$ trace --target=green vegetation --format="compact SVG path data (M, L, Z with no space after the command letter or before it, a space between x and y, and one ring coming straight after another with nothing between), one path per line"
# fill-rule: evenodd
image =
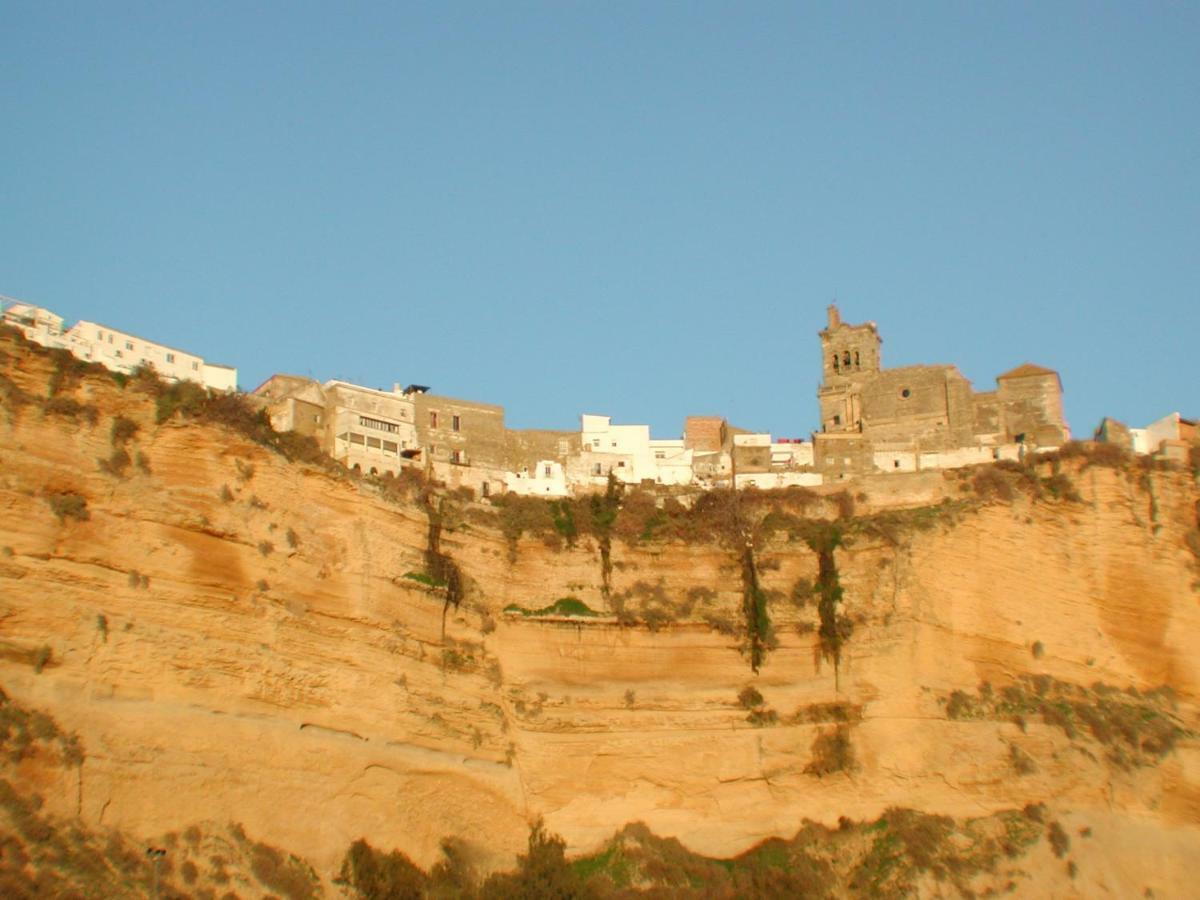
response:
M434 578L425 572L411 571L404 574L403 578L414 581L432 589L444 589L447 583Z
M820 651L825 659L833 661L836 671L840 663L842 648L854 629L851 621L839 611L843 595L835 559L834 552L842 543L842 533L837 524L821 523L821 527L812 528L807 537L808 546L818 555L819 570L816 586L820 624L818 631Z
M444 521L450 509L447 499L443 497L435 504L433 496L427 492L423 497L424 505L428 519L427 544L425 554L426 570L429 578L436 584L444 586L445 592L445 601L443 605L443 635L445 628L445 618L450 607L457 609L464 598L465 588L463 577L456 563L441 551L441 537Z
M589 608L584 602L573 596L560 598L549 605L538 609L527 609L515 604L511 604L504 609L505 613L517 614L526 617L574 617L591 618L601 615Z
M955 690L944 701L948 718L959 720L1010 720L1024 728L1027 717L1038 715L1044 724L1059 728L1073 742L1082 742L1089 738L1105 747L1111 763L1125 769L1158 764L1172 750L1179 739L1189 734L1176 717L1174 695L1168 688L1140 692L1133 687L1122 690L1099 683L1089 688L1057 680L1047 675L1025 675L996 693L988 683L981 684L977 695Z
M745 626L745 637L742 649L750 662L751 670L757 673L765 660L767 652L778 645L769 616L767 595L759 585L752 544L747 543L742 555L743 601L742 609Z
M69 519L73 519L77 521L87 521L90 517L86 498L76 492L55 492L46 494L45 499L51 510L61 523Z

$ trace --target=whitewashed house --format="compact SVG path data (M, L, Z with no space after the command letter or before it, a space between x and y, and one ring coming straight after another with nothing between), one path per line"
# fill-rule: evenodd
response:
M555 498L568 496L570 492L564 467L560 462L552 460L539 460L531 470L504 473L504 484L507 491L519 495L549 497Z
M100 363L110 370L130 374L141 365L151 365L160 376L169 380L198 382L207 388L222 391L237 391L237 368L206 362L201 356L155 342L93 322L81 320L68 329L63 329L63 319L46 309L22 302L14 302L4 309L3 321L21 330L27 339L48 347L66 349L81 360Z

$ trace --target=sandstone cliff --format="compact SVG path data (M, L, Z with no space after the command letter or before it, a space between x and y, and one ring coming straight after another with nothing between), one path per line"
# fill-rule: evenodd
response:
M748 654L746 548L726 536L614 538L608 551L592 533L565 547L557 535L511 538L491 507L458 498L422 502L316 465L294 462L230 429L176 415L157 422L155 399L139 385L76 369L3 334L0 353L0 685L20 703L49 711L86 749L76 776L26 769L54 813L147 839L202 823L240 823L247 833L306 858L328 880L356 837L432 864L444 837L463 838L486 869L509 863L538 815L577 852L589 851L634 820L701 853L730 856L771 835L792 836L804 820L872 819L894 805L962 818L1044 802L1072 839L1069 867L1043 844L1023 864L1023 895L1188 895L1188 863L1200 853L1200 755L1196 741L1200 623L1196 478L1191 471L1099 465L1085 457L1065 460L1030 483L936 474L909 481L922 496L897 497L895 479L858 497L856 514L838 520L833 500L804 498L802 506L842 536L819 553L795 508L767 520L760 501L748 565L771 622L763 662L754 673ZM847 630L836 664L824 644L820 599L833 573L842 592L834 624ZM525 615L570 596L599 616ZM826 766L821 757L839 739L851 757Z

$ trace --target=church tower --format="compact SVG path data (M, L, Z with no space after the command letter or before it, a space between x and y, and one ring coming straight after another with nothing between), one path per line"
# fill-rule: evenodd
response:
M825 432L858 432L861 425L861 390L863 385L881 371L881 340L874 322L852 325L842 322L836 305L831 304L827 311L828 318L827 327L820 332L823 378L818 391L818 398L821 412L821 430Z

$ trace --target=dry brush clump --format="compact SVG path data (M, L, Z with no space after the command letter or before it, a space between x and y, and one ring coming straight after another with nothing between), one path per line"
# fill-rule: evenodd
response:
M1084 742L1090 739L1105 747L1109 760L1120 768L1128 769L1159 764L1172 751L1179 740L1190 734L1177 717L1174 695L1169 688L1140 691L1131 687L1124 690L1098 683L1089 688L1055 679L1046 675L1025 675L997 691L984 682L975 694L955 690L943 700L948 718L958 720L1005 720L1014 722L1024 729L1031 717L1038 716L1044 724L1059 728L1072 742Z

